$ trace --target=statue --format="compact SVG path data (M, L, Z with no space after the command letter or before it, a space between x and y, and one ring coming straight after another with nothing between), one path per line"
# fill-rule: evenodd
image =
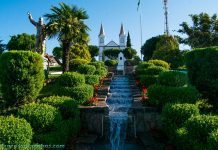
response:
M32 17L32 16L28 11L28 17L31 23L36 27L37 31L36 38L36 42L34 51L38 53L42 54L43 57L45 53L45 47L46 49L45 45L46 37L45 28L45 24L43 23L43 19L44 18L40 17L38 22L35 22Z

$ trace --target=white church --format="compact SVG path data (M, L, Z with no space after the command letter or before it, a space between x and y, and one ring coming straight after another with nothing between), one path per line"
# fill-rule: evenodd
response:
M125 31L122 23L121 26L119 36L119 45L115 42L113 40L111 41L107 44L105 44L105 34L104 29L102 24L101 24L99 36L98 35L99 41L99 61L102 61L103 59L103 51L107 49L118 49L122 50L126 48L126 36ZM123 55L123 53L120 53L117 59L118 59L118 63L117 70L124 70L124 65L125 59ZM104 59L107 60L107 59L108 58Z

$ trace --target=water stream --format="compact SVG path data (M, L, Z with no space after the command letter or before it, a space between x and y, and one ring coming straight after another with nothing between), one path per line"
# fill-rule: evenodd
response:
M126 136L126 132L128 116L128 110L132 103L132 98L129 83L128 77L126 76L115 76L114 80L111 82L110 87L110 96L108 96L107 100L107 104L109 108L110 131L110 149L113 150L123 150Z

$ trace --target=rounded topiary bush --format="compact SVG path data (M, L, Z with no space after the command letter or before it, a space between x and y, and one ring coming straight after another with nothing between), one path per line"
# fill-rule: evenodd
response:
M218 129L216 129L216 130L209 134L208 141L208 148L209 150L213 150L217 149L218 141Z
M78 67L82 65L87 64L90 62L84 59L73 59L71 60L70 61L69 66L69 70L72 71L77 71Z
M144 70L143 74L146 75L158 75L162 72L164 72L168 70L164 68L159 66L151 66L153 67L148 67L148 68Z
M110 67L117 66L118 65L118 61L116 60L107 60L103 63L107 66Z
M94 62L90 62L89 65L92 65L96 67L96 69L99 69L104 66L104 62L98 61Z
M137 75L141 75L144 74L144 70L145 70L149 67L151 67L155 65L147 62L140 62L138 66L136 67L135 72Z
M85 79L84 75L80 74L76 72L67 72L58 77L58 83L60 86L71 87L80 85L85 83Z
M92 85L95 86L93 85L98 85L99 83L99 76L97 75L85 75L85 80L86 84Z
M155 66L159 66L164 68L168 70L170 69L170 65L166 62L162 60L158 60L156 59L154 60L150 60L147 62L155 65Z
M101 79L102 78L104 77L108 74L108 70L104 67L101 67L101 68L96 70L94 74L95 75L99 75Z
M199 115L197 116L193 116L186 121L185 123L185 127L186 127L190 138L194 140L197 140L198 143L201 143L206 144L207 140L208 136L209 138L210 133L218 129L218 116L206 115Z
M140 80L140 83L146 87L148 87L156 83L157 83L158 77L158 75L141 75L139 76Z
M192 116L195 116L200 115L199 112L199 110L197 106L193 104L172 104L168 103L170 104L166 104L163 108L161 116L162 120L162 122L164 126L168 133L169 132L174 132L173 130L183 126L183 123L187 120Z
M1 144L10 145L27 145L31 144L31 142L33 134L31 126L25 119L15 118L14 116L10 116L4 117L6 116L0 116L0 142Z
M82 103L88 100L93 97L94 91L94 90L93 86L85 84L81 85L80 85L76 87L60 87L58 91L57 92L58 95L61 96L68 96L72 98L76 101L81 104Z
M35 100L43 86L44 80L43 64L43 60L41 56L39 54L28 51L12 51L4 53L3 53L0 58L0 75L1 91L3 95L3 97L6 103L6 105L12 105L17 104L24 103Z
M79 116L79 112L78 105L76 101L69 97L63 96L62 97L58 96L49 96L51 97L46 97L41 100L40 103L48 104L49 105L54 106L54 107L59 109L61 113L63 118L66 119L71 118L69 117L75 118Z
M48 131L52 129L53 129L55 124L61 121L62 117L61 118L61 113L55 108L52 106L45 104L41 104L32 103L25 105L21 107L18 111L18 116L26 119L31 125L35 131L40 132L44 131Z
M169 86L178 87L183 86L187 84L188 84L188 79L186 74L180 72L172 71L167 71L169 72L164 72L160 73L158 80L158 82L160 85Z
M93 75L94 74L96 70L95 66L91 65L80 65L77 70L79 73L89 75Z
M161 107L168 103L195 103L201 96L201 95L197 90L196 88L191 86L185 87L172 87L157 85L153 85L148 88L148 92L147 94L149 98L149 103L156 106Z

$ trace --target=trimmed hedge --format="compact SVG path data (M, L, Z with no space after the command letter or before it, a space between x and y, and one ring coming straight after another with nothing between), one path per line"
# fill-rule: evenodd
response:
M99 68L104 67L104 62L100 61L95 61L97 62L90 62L89 65L92 65L96 67L96 69L101 69Z
M109 67L116 66L118 65L118 60L106 60L104 63L105 65Z
M140 83L146 87L148 87L156 83L157 83L158 79L158 75L141 75L139 76L140 78Z
M153 105L157 106L161 108L167 103L194 103L199 99L201 95L200 94L196 89L196 88L191 86L187 87L170 87L158 85L153 85L148 88L148 92L147 94L149 98L149 103Z
M167 133L171 134L171 136L174 136L176 129L177 129L183 126L184 122L190 118L191 116L195 116L200 115L199 110L197 106L193 104L173 104L167 103L163 108L161 115L162 122Z
M80 111L79 113L78 104L77 105L76 101L69 97L63 96L62 97L58 96L49 96L51 97L46 97L41 100L40 103L46 104L56 107L54 108L58 108L61 113L63 118L66 119L71 118L69 117L75 118L79 117Z
M96 70L95 66L91 65L85 65L87 64L83 65L80 65L77 70L79 73L87 75L93 75L94 74Z
M155 65L155 66L159 66L164 68L168 70L170 69L170 65L165 61L161 60L154 59L156 60L150 60L147 62Z
M34 142L38 143L42 143L48 145L64 145L68 144L70 139L72 139L72 137L76 136L80 129L80 121L78 120L72 119L68 119L70 120L66 120L59 122L56 126L56 128L57 130L47 133L37 134L34 136Z
M84 75L80 74L76 72L67 72L58 77L58 83L60 86L71 87L77 86L85 83L85 79Z
M153 67L148 67L148 68L144 70L143 74L146 75L158 75L162 72L164 72L168 70L164 68L159 66L151 66Z
M104 77L108 74L108 70L104 67L101 67L101 68L96 70L94 74L95 75L99 75L101 79L102 78Z
M82 65L87 64L90 62L84 59L73 59L71 60L70 61L69 66L69 70L72 71L77 71L79 66Z
M216 130L209 134L208 141L208 150L213 150L217 149L218 141L218 129L216 129Z
M93 85L98 85L99 83L99 76L97 75L85 75L85 80L86 84L92 85L95 86Z
M27 145L31 144L32 136L33 134L32 129L29 123L24 119L16 118L14 116L10 116L4 117L6 116L0 116L0 144L11 145ZM0 147L1 149L1 145Z
M191 84L195 86L200 92L218 107L218 103L217 99L218 95L218 66L218 47L210 47L208 48L196 49L187 53L186 58L186 64L188 71L188 76Z
M77 102L80 104L88 100L93 97L94 91L94 90L93 86L85 84L81 85L80 85L76 87L59 87L57 93L60 96L68 96L72 98Z
M0 60L0 77L1 91L3 95L3 96L4 101L5 99L6 105L11 105L30 102L34 100L38 95L43 86L44 81L43 62L41 55L28 51L9 51L11 52L6 52L1 55Z
M218 129L218 116L206 115L200 115L196 116L193 116L186 121L185 126L187 128L189 136L194 140L196 140L200 143L206 143L208 137L210 133L217 129Z
M31 125L34 130L38 132L42 132L52 130L54 126L56 123L60 122L62 118L60 113L57 109L52 106L45 104L41 104L32 103L25 105L21 107L22 108L18 110L18 116L23 118L27 120Z
M140 64L136 67L135 71L137 75L141 75L145 72L143 71L149 67L151 67L155 65L147 62L140 62Z
M160 85L167 86L180 87L188 84L188 79L186 74L180 72L172 71L167 71L169 72L164 72L160 73L158 80L158 82Z

